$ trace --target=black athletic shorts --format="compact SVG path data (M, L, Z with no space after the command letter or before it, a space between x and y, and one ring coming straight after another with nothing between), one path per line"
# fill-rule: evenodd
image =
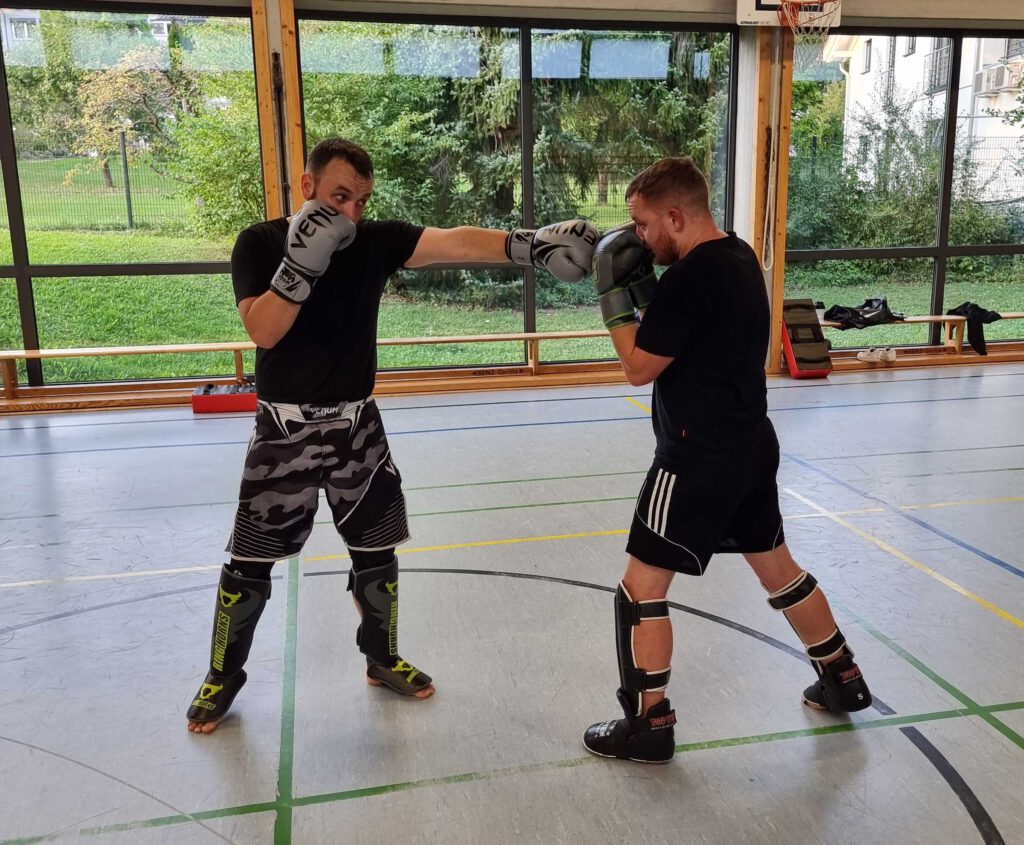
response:
M665 468L656 462L649 471L637 501L627 544L627 552L647 564L690 575L702 575L714 553L749 553L770 551L785 542L776 479L779 462L779 445L770 420L737 447L713 456L703 456L686 467Z
M320 490L324 489L336 528L350 550L371 551L390 549L409 539L406 506L399 473L392 458L378 407L372 398L330 407L259 402L240 487L239 503L227 550L235 560L272 561L297 555L312 531Z

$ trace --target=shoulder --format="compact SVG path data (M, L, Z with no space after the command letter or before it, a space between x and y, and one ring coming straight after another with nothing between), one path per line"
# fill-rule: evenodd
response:
M286 234L288 225L287 219L282 217L272 220L258 222L241 231L236 239L235 248L256 248L281 242Z
M423 227L405 221L395 220L362 220L358 225L358 237L377 239L386 241L390 239L407 237L414 234L418 237L423 231Z

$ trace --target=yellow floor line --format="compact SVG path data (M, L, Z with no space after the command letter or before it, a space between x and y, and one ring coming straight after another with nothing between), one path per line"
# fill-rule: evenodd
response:
M648 407L636 400L629 397L625 397L627 401L649 414L652 413L652 408Z
M54 584L69 582L82 582L108 580L127 578L166 575L220 570L224 564L216 564L187 567L132 571L78 576L69 576L60 578L29 580L13 582L0 583L0 589Z
M971 600L1003 619L1024 630L1024 621L1016 617L989 601L981 597L880 539L858 528L852 524L789 488L782 488L786 493L862 538L873 544L900 560L910 565Z
M441 551L526 543L606 536L623 535L628 534L628 529L615 529L613 530L530 537L512 538L494 540L476 541L472 542L403 549L397 549L397 555L435 551ZM308 562L343 559L349 556L340 554L303 558Z
M981 505L1024 502L1024 497L1003 497L1001 498L993 498L942 502L922 504L906 505L900 506L900 510L915 510L940 508L962 506Z

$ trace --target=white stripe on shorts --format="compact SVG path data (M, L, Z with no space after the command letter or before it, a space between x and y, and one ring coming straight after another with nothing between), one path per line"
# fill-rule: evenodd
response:
M667 518L672 492L676 479L675 475L659 468L654 490L649 502L647 523L651 530L664 537L667 526Z

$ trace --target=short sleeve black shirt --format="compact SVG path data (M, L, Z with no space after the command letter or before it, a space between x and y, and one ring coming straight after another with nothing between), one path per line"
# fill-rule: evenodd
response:
M702 243L663 272L637 334L637 346L650 353L676 359L655 379L652 414L656 441L656 460L671 469L705 456L731 450L762 423L767 417L765 362L770 334L770 313L765 283L759 261L750 246L731 232L726 237Z
M410 258L424 229L401 221L360 221L356 238L350 246L335 254L327 271L320 277L292 327L272 349L256 349L256 381L258 396L269 401L326 405L366 398L373 392L376 372L376 338L379 303L388 278ZM239 234L232 253L231 270L236 302L265 293L284 255L288 221L282 218L253 225Z

